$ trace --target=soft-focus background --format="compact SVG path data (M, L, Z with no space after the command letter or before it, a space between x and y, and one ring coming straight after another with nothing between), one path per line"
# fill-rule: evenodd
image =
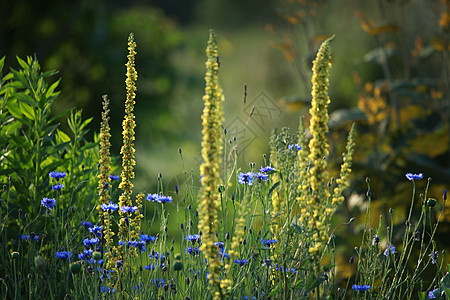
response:
M411 194L411 185L404 176L405 172L424 173L425 178L432 177L433 181L429 196L437 199L440 206L443 191L450 184L449 117L449 36L450 26L449 3L445 1L399 0L357 1L259 0L117 1L51 1L0 1L0 56L6 55L6 66L18 67L15 56L36 55L44 70L57 69L62 80L60 86L62 92L55 103L54 114L71 107L83 108L84 117L94 117L94 124L100 124L102 94L108 94L111 101L111 123L113 139L112 154L119 155L122 137L121 130L125 92L124 84L128 34L134 31L137 48L136 66L139 78L136 105L137 135L136 139L137 157L136 191L156 192L157 173L162 173L165 191L172 194L176 184L182 189L183 168L178 153L179 146L183 151L185 170L197 176L200 162L201 120L205 52L208 30L213 27L219 38L220 76L226 99L225 108L227 139L236 137L243 171L248 170L248 161L262 164L263 154L269 154L268 138L274 129L288 126L296 130L299 116L307 117L310 97L311 62L321 41L331 35L337 35L333 44L334 61L330 82L331 111L330 128L331 151L329 160L332 165L338 163L351 122L358 122L357 144L352 185L340 213L343 219L361 215L365 207L366 177L371 177L374 221L389 208L394 207L396 221L401 227ZM440 230L443 235L450 232L450 209L444 212L444 222ZM424 180L418 183L419 190L426 186ZM95 125L91 132L98 131L99 126ZM247 93L244 102L244 83Z

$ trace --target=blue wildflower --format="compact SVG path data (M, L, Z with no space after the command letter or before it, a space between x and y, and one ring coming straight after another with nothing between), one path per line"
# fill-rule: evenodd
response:
M119 181L120 179L120 175L116 175L118 176L111 174L109 177L111 181Z
M145 244L153 243L156 239L156 237L147 235L147 234L143 235L140 235L140 241L147 243Z
M384 250L384 255L387 256L390 254L396 254L397 252L395 246L391 245L388 245L386 248L385 252Z
M156 202L159 197L159 195L155 193L153 194L148 194L146 198L148 200L146 201Z
M260 240L263 245L269 247L270 247L270 245L277 243L278 243L278 241L274 239L270 239L266 240L262 238Z
M423 178L423 174L422 173L416 174L408 173L404 175L406 176L408 180L412 181L417 180L419 180Z
M432 264L435 264L437 262L438 256L438 251L434 251L430 254L429 255L429 256L431 259Z
M137 241L133 240L135 241L131 241L131 246L132 246L140 250L142 251L140 252L144 252L146 251L145 247L146 243L143 241Z
M214 242L214 245L219 247L220 249L224 249L225 248L225 244L222 242Z
M81 260L85 260L90 258L92 256L93 250L91 249L86 249L88 250L84 249L82 253L78 254L78 258Z
M91 228L93 226L91 222L87 221L82 221L81 220L80 225L86 228Z
M41 205L45 207L50 210L53 209L56 204L56 203L55 199L51 198L46 198L44 197L41 201Z
M262 172L259 172L255 174L255 178L260 182L264 181L268 181L268 175Z
M158 199L157 198L157 202L158 202L162 204L172 202L172 200L173 200L171 196L168 196L160 195Z
M65 186L61 183L57 183L57 184L52 186L52 190L59 191L63 189L64 187Z
M155 270L157 266L156 262L155 264L147 265L146 265L143 267L147 270Z
M118 209L119 207L119 205L117 204L113 204L115 203L111 202L108 204L105 203L101 205L101 209L104 211L108 211L112 212Z
M244 259L238 260L240 259L232 261L235 262L233 263L240 265L238 266L242 266L248 263L248 260Z
M197 255L199 252L199 248L197 247L193 247L189 246L187 247L189 248L185 249L185 253L192 255Z
M379 244L380 240L380 236L376 234L376 235L373 236L372 245L374 246L378 244Z
M260 172L267 173L275 171L275 169L273 167L269 166L264 166L266 167L261 167L260 170Z
M295 150L299 151L303 148L298 144L290 144L289 146L288 144L288 149L291 150Z
M200 235L198 234L192 234L194 235L189 235L185 236L185 240L192 241L190 242L195 242L199 240L200 239Z
M114 288L111 289L110 287L106 286L107 287L101 286L101 291L102 293L115 294L115 292Z
M99 226L95 225L89 228L89 232L94 235L96 235L100 237L102 236L102 235L101 231L103 230L103 226Z
M38 241L39 237L39 235L34 235L32 239L30 235L23 235L19 234L19 238L23 240L36 241Z
M253 182L255 174L251 172L243 173L241 172L238 177L238 182L242 184L246 184L250 186L254 183Z
M428 292L428 298L431 299L435 299L437 294L439 297L440 292L438 288L437 288L433 290Z
M88 238L84 239L83 242L84 246L88 248L90 248L90 247L95 245L99 243L99 238L95 237L90 239Z
M56 179L57 180L62 179L66 177L66 173L63 172L53 171L49 173L49 175L52 179Z
M62 260L66 260L69 261L73 254L72 252L68 251L60 251L55 253L55 257Z
M122 206L121 208L120 206L120 211L123 212L133 213L138 209L137 206Z
M352 287L353 290L358 291L366 291L370 289L370 286L368 285L358 285L354 284Z

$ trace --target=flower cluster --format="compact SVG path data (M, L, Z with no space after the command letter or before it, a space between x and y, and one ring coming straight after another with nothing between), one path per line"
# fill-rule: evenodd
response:
M148 194L146 198L147 200L148 201L162 203L160 204L168 203L172 202L173 198L171 196L167 196L161 195L155 193L153 194Z
M393 254L392 255L397 253L396 248L396 247L392 245L388 245L385 250L383 254L386 256L388 256L389 254Z
M269 179L267 174L265 173L267 172L259 172L255 173L251 172L243 173L241 172L238 176L238 182L242 184L249 185L249 186L253 185L254 181L262 182L263 181L268 181ZM273 171L273 168L269 167L264 167L267 168L271 168Z
M62 179L66 177L66 173L57 171L53 171L49 173L49 176L53 179L57 180Z
M71 257L72 257L73 253L69 251L59 251L61 252L57 252L56 251L55 256L57 259L70 261Z
M52 198L46 198L44 197L41 201L41 205L45 207L50 210L51 210L55 207L56 203L56 200Z
M366 291L370 289L370 286L368 285L358 285L354 284L352 287L353 290L358 291Z
M422 173L416 174L409 173L405 174L406 178L411 181L414 181L419 180L423 178L423 174Z

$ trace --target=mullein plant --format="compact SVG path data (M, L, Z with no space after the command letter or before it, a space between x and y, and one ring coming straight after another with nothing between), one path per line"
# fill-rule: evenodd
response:
M218 217L221 213L221 206L220 193L218 189L221 183L222 143L222 130L221 126L224 120L223 113L223 106L224 96L220 86L218 73L219 69L219 63L216 36L213 30L210 30L208 44L206 51L207 56L205 80L205 95L203 96L204 106L202 121L203 128L202 133L203 137L201 154L204 161L200 167L201 180L202 186L200 197L199 223L198 227L202 234L202 243L200 249L208 261L209 269L208 279L210 284L213 288L213 293L214 299L224 298L229 285L227 279L219 279L222 268L219 247L215 246L216 238L215 236L218 230ZM229 266L225 265L225 271L229 270Z
M109 186L111 167L111 162L110 149L111 145L110 140L111 137L109 123L109 108L108 110L109 101L106 94L103 97L103 105L102 120L100 128L100 149L99 154L100 158L99 162L100 170L98 177L99 183L98 187L99 193L99 201L97 207L99 214L100 225L104 228L103 233L104 239L102 245L106 243L106 248L112 244L112 239L115 233L111 230L110 215L108 211L102 209L102 205L108 205L110 199Z
M300 151L298 164L299 182L298 200L300 208L300 222L306 226L310 231L312 242L309 247L309 252L314 258L316 276L320 275L320 261L322 253L329 239L328 229L331 218L338 204L343 201L342 192L344 188L348 186L347 180L350 173L354 143L355 130L353 126L348 139L347 152L344 156L344 161L341 167L340 178L336 181L337 185L332 194L329 187L327 166L328 146L326 135L328 131L328 107L330 100L327 92L329 83L329 70L331 66L331 51L330 44L334 37L331 37L323 42L313 63L312 94L310 129L312 137L309 143L309 155L305 154L306 149ZM300 143L306 143L303 123L301 120L300 129Z
M119 212L120 216L118 237L120 241L139 240L140 220L142 216L137 209L129 209L136 207L141 208L142 203L138 203L134 206L131 198L133 185L131 181L135 176L134 172L135 160L135 150L134 145L136 124L134 119L135 117L133 112L135 103L137 74L135 67L136 44L134 40L134 36L131 32L128 39L128 47L129 53L127 57L128 61L126 64L127 69L126 78L126 89L125 114L122 125L123 129L123 145L120 152L122 156L122 164L121 181L118 188L122 190L122 194L119 197ZM121 260L124 267L126 263L125 258L125 249L123 245L119 245L118 250L119 260ZM143 197L137 197L136 202L141 201ZM135 249L131 249L131 253L136 253Z

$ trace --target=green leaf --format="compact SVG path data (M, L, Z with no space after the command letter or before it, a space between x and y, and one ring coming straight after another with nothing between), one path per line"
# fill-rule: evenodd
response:
M29 69L29 65L23 60L20 57L16 56L16 58L21 67L25 70L28 70Z
M306 293L308 293L310 292L322 284L325 280L325 278L322 278L316 279L313 277L311 277L307 285L306 289Z
M34 107L37 107L36 101L29 95L24 93L15 93L16 97L22 102L30 105Z
M71 139L70 138L67 134L62 131L58 129L56 133L56 141L58 144L61 143L65 143L70 142Z
M296 231L300 234L302 234L302 228L299 226L295 224L292 224L292 227L294 227Z
M273 192L281 183L281 181L279 181L275 183L270 189L268 193L268 197L270 198Z
M1 74L2 71L4 66L5 56L3 56L0 60L0 76L2 73Z
M47 89L46 96L48 98L53 95L54 91L57 87L59 84L61 79L59 79L54 83Z
M29 120L33 120L34 121L36 117L34 109L29 105L24 103L21 103L20 108L21 111Z

